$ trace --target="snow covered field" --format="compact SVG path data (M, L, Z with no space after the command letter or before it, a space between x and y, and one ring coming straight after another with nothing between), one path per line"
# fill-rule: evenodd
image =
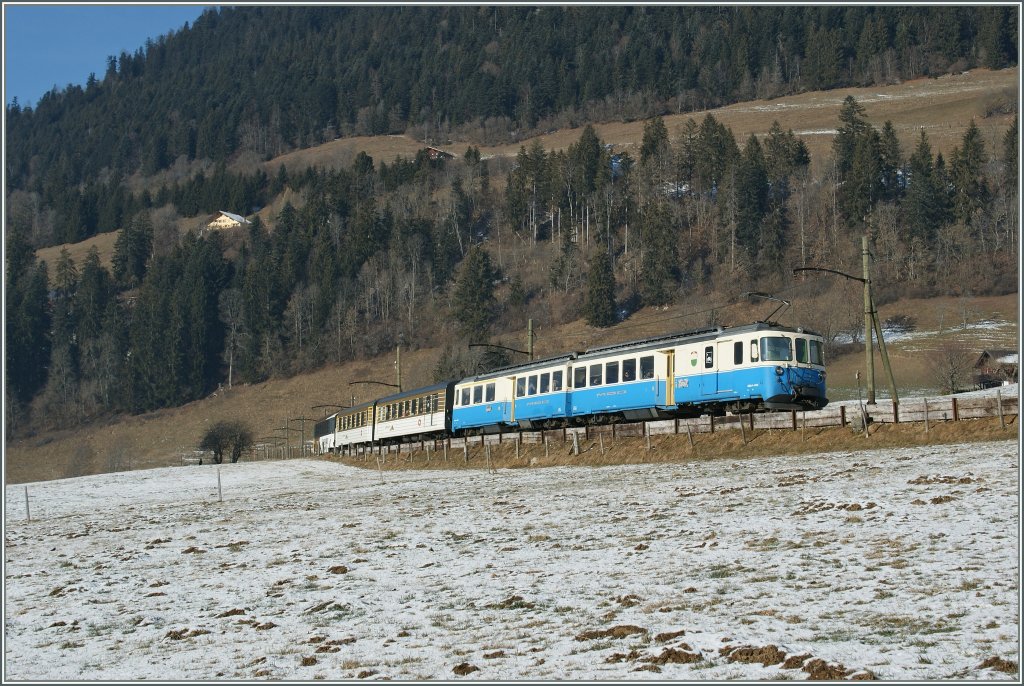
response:
M1015 441L882 451L615 467L384 473L317 461L248 463L219 467L224 502L218 501L218 467L196 465L28 484L31 521L26 521L25 486L7 486L5 494L5 680L268 679L622 679L747 680L874 676L886 680L982 679L1017 680L1019 666L1019 452Z

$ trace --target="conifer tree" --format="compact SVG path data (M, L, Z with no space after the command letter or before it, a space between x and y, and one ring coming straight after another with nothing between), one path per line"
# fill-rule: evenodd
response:
M607 327L616 323L615 295L615 278L609 253L602 249L597 252L592 259L588 270L586 292L584 307L584 317L591 326L600 327Z
M454 288L452 305L455 322L461 336L468 342L482 342L488 340L490 333L490 327L497 315L497 304L494 294L494 284L496 273L492 265L489 254L481 247L475 246L470 249L462 263Z

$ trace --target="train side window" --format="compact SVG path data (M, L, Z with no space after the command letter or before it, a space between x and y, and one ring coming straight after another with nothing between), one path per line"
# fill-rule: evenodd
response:
M517 380L516 397L524 397L526 394L526 377L519 377Z
M598 386L602 384L602 364L595 364L590 366L589 371L589 387Z
M537 392L537 375L531 375L528 380L528 395L535 395Z
M714 368L714 350L713 346L706 346L704 353L704 368Z
M605 363L605 384L611 384L618 383L619 371L619 362L617 361Z
M483 398L483 386L478 385L473 388L473 398L472 400L473 404L478 404L482 402Z
M750 342L750 354L751 362L756 362L759 360L758 349L758 341L755 339Z
M654 379L654 356L646 356L640 358L640 379Z
M808 352L806 339L802 338L795 338L796 358L796 362L808 363Z
M820 341L812 339L809 340L810 364L823 365L823 360L822 345Z
M743 343L738 341L734 343L734 365L741 365L743 362Z
M586 387L587 374L587 370L585 366L574 368L573 389L581 389Z
M552 372L552 391L557 392L562 390L563 373L561 370Z
M495 398L495 383L492 382L486 385L485 390L485 402L493 402Z
M636 360L634 359L622 360L622 382L634 381L636 377Z
M539 392L542 394L550 392L550 373L545 373L540 375L540 385Z
M465 406L469 405L470 399L470 388L462 388L461 391L461 396L460 405L464 407Z

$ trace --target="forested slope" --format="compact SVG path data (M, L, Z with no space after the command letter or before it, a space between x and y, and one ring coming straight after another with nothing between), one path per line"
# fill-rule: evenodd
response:
M724 10L644 8L545 8L540 15L525 8L348 8L327 22L311 8L247 8L208 13L193 27L120 60L101 82L48 96L35 110L8 108L8 142L20 130L19 149L8 154L6 403L9 434L86 422L118 412L143 412L195 400L224 384L252 383L372 355L397 346L447 348L432 375L441 379L508 359L467 355L463 344L521 330L529 317L544 326L584 317L590 325L604 328L646 305L734 302L741 291L792 289L791 267L816 263L856 272L861 232L872 235L881 301L903 295L1012 293L1017 281L1017 121L987 140L971 121L949 155L935 154L926 131L901 141L889 123L873 125L867 107L850 96L834 113L837 132L828 162L811 166L806 143L787 126L773 125L765 135L740 137L710 114L669 129L657 112L744 97L743 77L700 85L702 68L673 63L720 46L715 63L727 71L742 34L749 49L744 73L761 75L769 64L802 64L777 82L778 91L889 77L925 70L1016 59L1016 36L1006 35L1005 8L729 8ZM360 60L398 36L397 61L411 45L429 82L429 64L461 74L453 55L482 41L484 56L520 49L527 63L571 44L583 61L597 29L592 12L603 17L618 38L593 65L642 64L638 55L664 40L665 52L651 59L681 79L695 68L693 80L658 90L659 67L636 81L638 101L608 93L598 97L556 68L571 95L520 121L518 111L484 112L452 99L476 92L469 76L438 96L450 128L488 117L507 117L506 132L550 125L542 117L599 117L589 103L617 103L614 117L645 116L642 140L634 150L610 150L590 125L565 149L547 150L535 139L511 161L486 158L473 144L455 159L432 159L428 153L386 160L359 153L343 168L270 169L239 163L317 141L303 133L265 150L246 149L238 133L217 133L225 149L167 147L158 164L144 159L150 134L174 136L175 112L190 107L228 128L255 121L271 139L279 129L227 107L236 97L278 110L295 105L288 91L227 90L228 71L261 73L282 54L346 70L357 57L328 49L342 28L359 36ZM242 212L270 203L281 208L236 234L177 235L178 219L223 209ZM34 247L120 229L109 271L95 253L76 261L66 254L49 267L32 256ZM831 341L859 327L857 310L825 298L803 323L823 331ZM132 92L145 93L151 77L169 92L161 126L133 124ZM834 81L811 81L814 37L833 36L840 56ZM187 171L191 154L204 173L161 174L162 181L133 194L125 182L170 164ZM397 77L383 63L362 67L379 99ZM208 112L172 86L180 74L195 92L225 94ZM89 140L126 130L124 159L104 158L111 146ZM869 54L855 48L869 24L889 43ZM359 111L340 117L336 101L332 116L351 127L337 133L361 132ZM760 40L762 23L784 38L795 24L793 44ZM315 80L316 70L280 79L281 89ZM856 66L889 55L892 75ZM527 69L509 57L481 73ZM424 124L410 108L394 129ZM727 316L719 309L699 316L719 323ZM344 107L363 102L354 85ZM526 70L513 83L535 83L535 74ZM947 51L935 35L956 35ZM829 285L817 284L803 294L819 296Z

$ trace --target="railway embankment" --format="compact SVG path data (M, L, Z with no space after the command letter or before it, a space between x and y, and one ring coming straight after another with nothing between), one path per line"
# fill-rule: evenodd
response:
M856 454L863 451L916 446L1017 439L1019 432L1018 399L1016 393L905 399L894 412L891 401L880 399L876 405L863 407L857 402L838 403L816 412L759 414L585 427L538 432L519 432L382 446L343 455L329 455L327 459L362 468L381 470L428 469L501 469L575 465L591 466L766 457L777 455L831 452Z

